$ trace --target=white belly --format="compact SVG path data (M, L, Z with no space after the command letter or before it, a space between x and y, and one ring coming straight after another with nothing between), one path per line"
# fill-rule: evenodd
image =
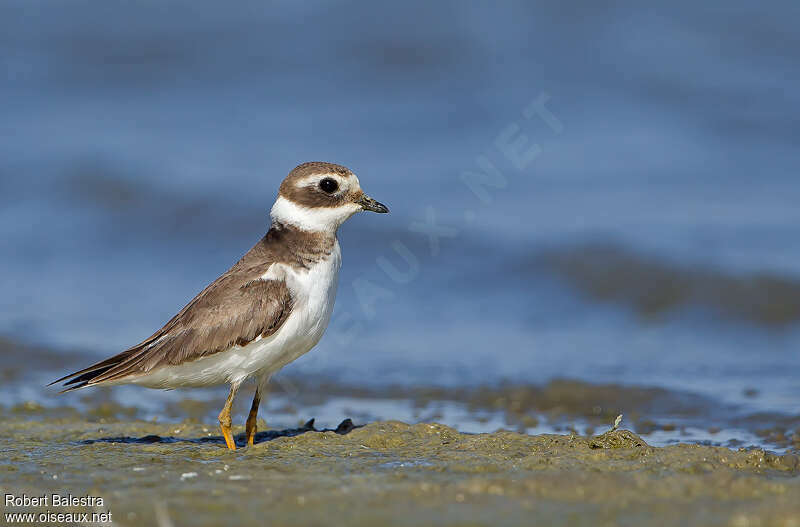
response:
M340 247L337 240L330 256L304 271L296 271L285 266L287 285L294 302L291 314L277 332L268 337L258 339L242 347L237 347L194 361L175 366L161 367L145 375L132 379L128 382L154 388L168 388L207 386L230 383L239 383L252 376L268 376L312 349L318 343L329 323L335 301L341 257Z

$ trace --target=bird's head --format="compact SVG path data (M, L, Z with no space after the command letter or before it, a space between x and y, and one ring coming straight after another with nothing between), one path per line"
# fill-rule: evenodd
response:
M313 231L335 232L341 224L357 212L368 211L387 214L388 208L365 194L356 175L344 166L323 162L308 162L300 165L293 169L283 181L280 187L278 197L271 211L271 216L274 221L293 225L304 230Z

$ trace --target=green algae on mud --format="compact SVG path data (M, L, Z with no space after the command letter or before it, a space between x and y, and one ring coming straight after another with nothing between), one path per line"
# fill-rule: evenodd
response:
M315 525L335 523L351 525L529 525L533 523L553 525L756 525L795 525L800 516L800 459L795 455L776 455L760 450L741 450L686 444L655 448L628 430L614 430L598 436L560 435L527 435L506 431L484 434L464 434L435 422L411 425L393 421L372 423L345 433L311 432L268 440L231 452L226 450L215 426L189 421L178 424L159 424L145 421L90 423L75 415L54 419L7 414L0 440L5 459L0 464L0 485L6 493L38 495L46 492L103 497L116 525L156 524L158 515L168 515L174 525L217 525L244 522L277 525ZM132 443L111 438L148 438L152 440Z

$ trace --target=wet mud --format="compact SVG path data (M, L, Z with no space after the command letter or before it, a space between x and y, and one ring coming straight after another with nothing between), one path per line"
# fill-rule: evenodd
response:
M280 525L529 525L533 523L552 525L796 525L800 515L800 457L794 454L779 455L760 449L739 449L683 444L655 448L630 430L617 429L594 435L562 434L527 435L503 430L487 434L466 434L437 423L407 424L395 421L364 423L342 422L336 429L316 430L313 421L289 430L268 430L262 420L255 445L228 452L215 425L188 420L178 424L108 418L33 409L5 410L1 435L0 485L4 492L34 495L53 493L103 497L103 509L113 512L113 525L228 525L242 523ZM90 510L74 506L73 512Z
M56 513L112 512L114 525L206 526L239 524L302 525L643 525L800 526L800 416L751 412L695 394L657 388L593 383L563 379L540 385L501 383L489 386L359 386L304 375L273 383L253 447L245 447L242 424L249 402L247 396L237 399L235 430L239 450L227 451L214 418L225 394L187 392L161 399L158 391L138 399L122 391L98 389L63 397L39 388L30 390L38 399L0 405L0 487L5 494L36 496L46 494L103 497L103 506L57 508ZM24 348L27 363L47 370L68 360L34 348ZM7 391L36 384L26 372L5 368L3 375ZM702 429L714 441L692 442L688 428ZM54 507L4 507L4 512L46 512ZM358 412L343 420L335 401ZM22 348L0 341L0 350L22 354ZM626 414L621 429L609 430L620 413ZM404 411L412 424L390 420ZM490 433L463 433L477 424ZM292 386L291 396L281 392L284 385ZM280 416L280 428L267 425ZM328 426L317 426L314 415Z

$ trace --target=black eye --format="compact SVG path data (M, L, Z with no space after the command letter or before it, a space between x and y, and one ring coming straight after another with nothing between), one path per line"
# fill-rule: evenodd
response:
M325 178L320 181L319 185L320 189L329 194L335 192L338 188L338 183L334 179L330 178Z

